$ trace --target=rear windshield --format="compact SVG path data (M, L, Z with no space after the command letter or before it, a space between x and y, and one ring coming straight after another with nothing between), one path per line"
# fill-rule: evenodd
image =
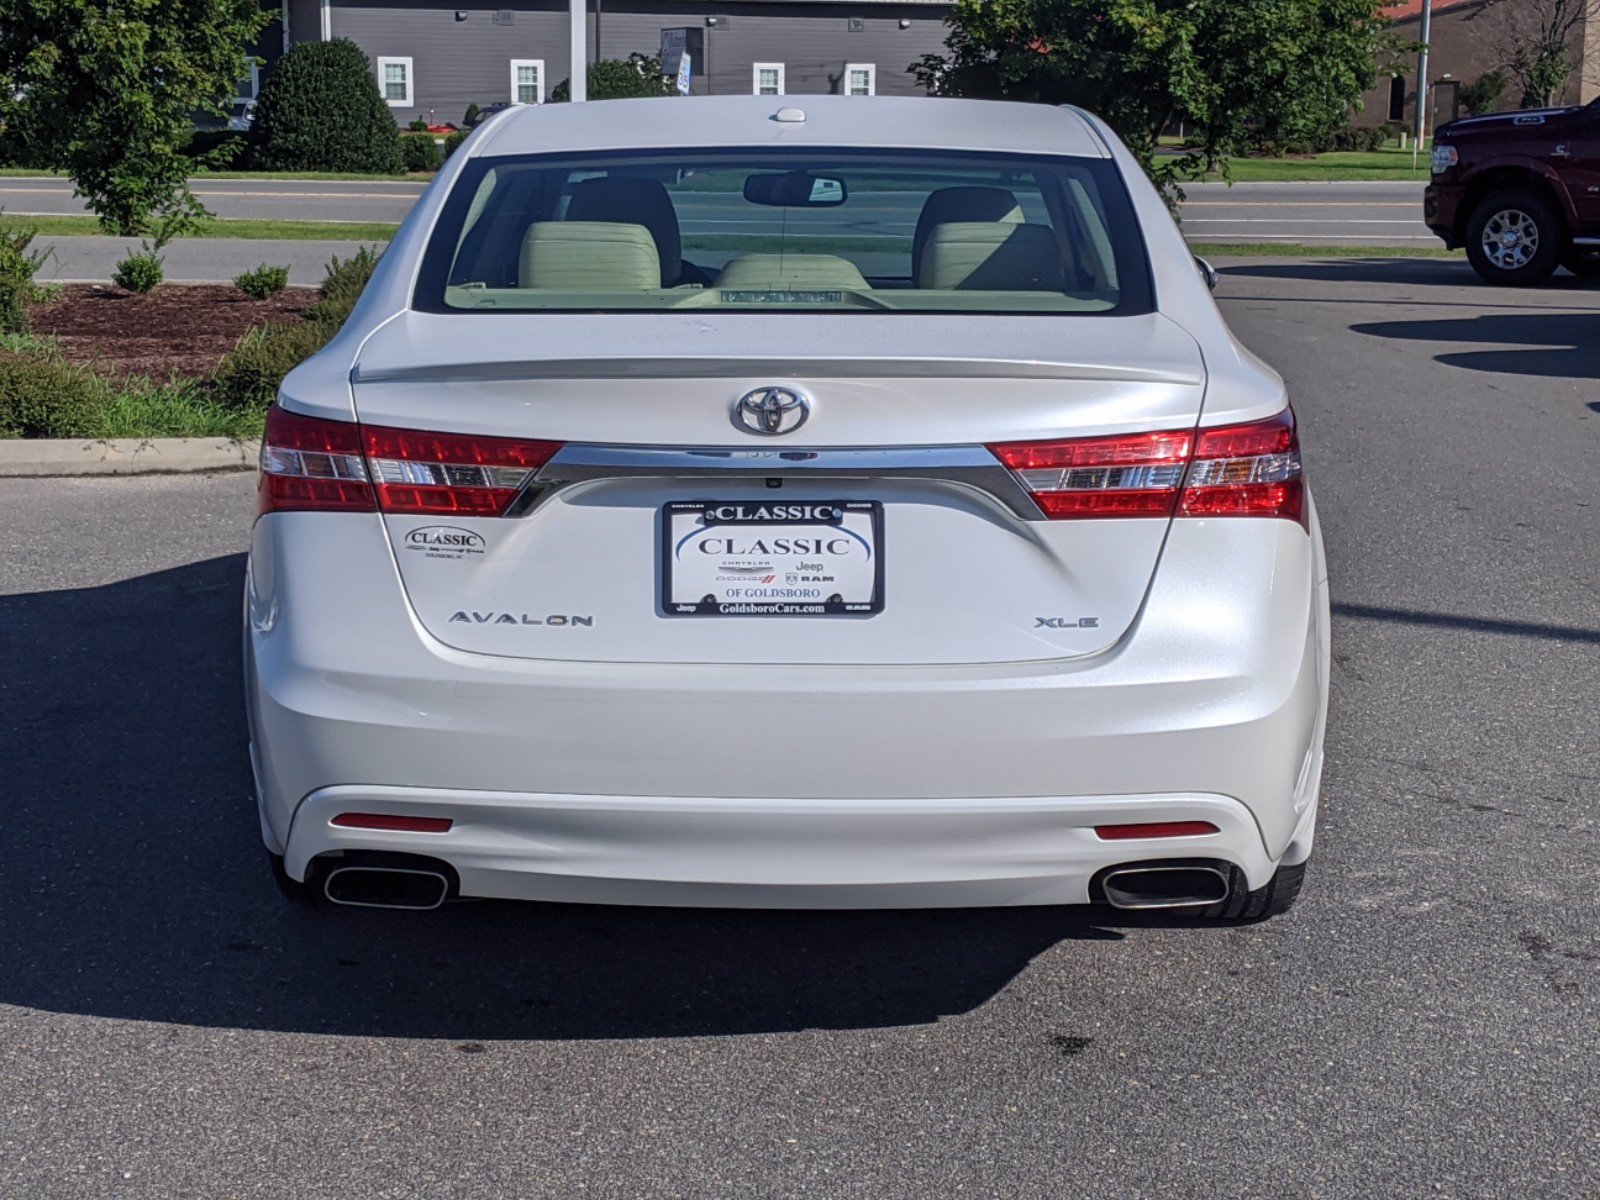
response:
M1032 158L969 153L808 150L785 152L768 149L477 158L469 162L448 197L425 254L414 306L427 311L549 311L626 312L706 309L1011 314L1123 314L1151 311L1151 291L1144 247L1126 190L1114 166L1105 160L1060 156Z

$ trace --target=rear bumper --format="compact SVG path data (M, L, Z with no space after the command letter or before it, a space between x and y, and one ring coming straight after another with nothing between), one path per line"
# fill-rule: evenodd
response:
M1228 797L1199 795L919 800L759 800L665 797L545 795L345 786L319 790L300 804L289 833L285 867L301 879L316 856L344 850L382 850L439 857L454 867L464 896L550 901L768 908L868 908L1085 903L1091 877L1103 867L1145 859L1182 856L1225 860L1242 868L1253 887L1265 882L1275 865L1247 808ZM1093 832L1096 824L1183 819L1211 821L1220 832L1181 839L1103 841ZM344 812L450 817L455 824L444 834L382 833L334 826L330 819Z
M1139 620L1111 651L1082 659L964 666L746 666L517 660L459 652L434 641L411 616L375 514L276 514L257 523L247 586L246 687L264 839L298 879L315 855L341 849L403 850L445 858L459 872L465 894L630 903L868 906L1081 902L1098 867L1151 857L1217 857L1233 862L1259 887L1277 863L1305 857L1318 789L1327 685L1327 595L1316 538L1288 521L1193 520L1175 524ZM334 810L421 811L458 821L448 835L395 835L330 827ZM1200 818L1220 826L1216 839L1099 843L1093 824Z

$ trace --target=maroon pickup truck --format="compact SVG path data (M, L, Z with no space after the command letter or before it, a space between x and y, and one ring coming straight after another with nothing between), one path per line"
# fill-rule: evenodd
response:
M1479 276L1492 284L1531 285L1545 281L1560 265L1581 276L1600 276L1600 102L1581 107L1517 111L1453 121L1437 130L1432 153L1432 181L1425 192L1425 221L1450 248L1463 247Z

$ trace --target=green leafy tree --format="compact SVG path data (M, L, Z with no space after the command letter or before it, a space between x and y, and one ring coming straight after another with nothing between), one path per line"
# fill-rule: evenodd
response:
M309 170L398 174L405 168L400 134L392 113L380 94L371 62L352 40L337 38L324 43L301 43L279 60L262 89L252 130L257 162L268 170Z
M1472 116L1484 115L1496 111L1509 84L1504 70L1496 69L1480 76L1477 80L1460 88L1459 98L1463 111Z
M196 162L185 155L196 111L220 114L250 62L244 51L269 18L256 0L0 0L0 122L20 130L34 165L65 171L107 232L125 235L155 234L161 242L209 215L189 190L186 177Z
M587 73L587 92L589 100L650 97L677 94L673 81L663 78L660 58L634 53L625 60L603 60L590 64ZM551 90L551 102L562 102L570 100L570 80L563 80Z
M909 70L933 93L1079 105L1107 120L1158 184L1169 192L1180 181L1226 165L1227 157L1261 141L1315 141L1342 127L1373 78L1375 57L1391 45L1379 0L959 0L949 18L948 54L926 56ZM1181 117L1190 143L1187 154L1157 155L1159 135Z

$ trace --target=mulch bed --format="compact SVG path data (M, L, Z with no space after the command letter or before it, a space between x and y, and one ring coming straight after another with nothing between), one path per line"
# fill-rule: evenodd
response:
M292 288L265 300L255 300L227 285L164 285L149 294L132 294L108 285L78 284L65 286L60 300L35 307L31 313L34 333L55 337L65 357L76 362L93 363L98 369L112 373L142 374L164 381L173 371L196 378L211 373L249 327L270 320L292 320L318 299L315 289Z

